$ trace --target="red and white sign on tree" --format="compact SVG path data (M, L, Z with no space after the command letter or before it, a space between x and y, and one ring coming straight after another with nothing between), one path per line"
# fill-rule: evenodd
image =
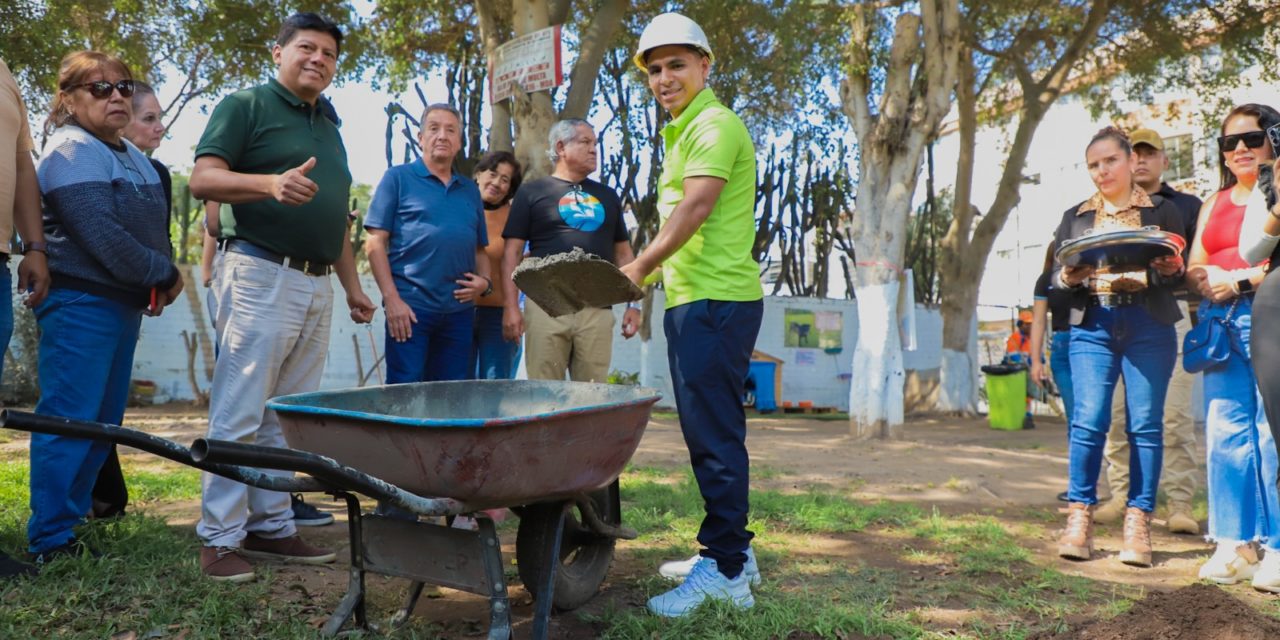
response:
M503 44L495 51L490 64L489 75L491 102L496 103L511 97L518 90L529 92L551 89L563 84L561 25L555 25L516 38Z

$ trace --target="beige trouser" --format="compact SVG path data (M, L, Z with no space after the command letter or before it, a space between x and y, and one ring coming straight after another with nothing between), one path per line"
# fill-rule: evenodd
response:
M208 438L275 447L287 447L276 412L264 408L267 401L274 396L313 391L319 387L328 349L334 295L328 277L313 276L257 258L225 252L216 279L216 331L220 347L211 388ZM249 531L264 538L282 538L296 533L289 494L251 487L218 475L202 474L202 514L196 531L205 546L238 547ZM291 472L263 470L268 475L293 476Z
M611 309L587 309L571 314L553 318L529 299L525 302L525 353L528 378L532 380L564 380L567 368L570 380L582 382L607 382L612 348L612 338L615 320Z
M1193 376L1184 370L1181 363L1181 344L1191 324L1185 305L1181 304L1184 317L1175 325L1179 353L1168 389L1164 410L1164 429L1163 462L1160 484L1170 503L1191 503L1196 489L1197 467L1196 462L1196 441L1191 410ZM1129 445L1125 431L1127 423L1123 380L1118 380L1112 406L1112 420L1104 455L1107 462L1108 485L1113 499L1126 499L1129 485Z

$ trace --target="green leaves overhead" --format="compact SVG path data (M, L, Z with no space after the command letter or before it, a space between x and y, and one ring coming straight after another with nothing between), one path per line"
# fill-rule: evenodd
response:
M59 63L64 54L81 49L97 49L123 58L137 77L152 83L180 87L177 97L167 106L171 121L191 99L201 96L216 96L261 80L274 74L269 50L282 20L292 13L305 10L319 13L341 24L345 33L339 78L361 70L372 59L364 26L358 23L351 3L337 0L211 0L196 2L185 0L10 0L0 3L0 53L17 76L31 110L37 114L44 110L55 87Z

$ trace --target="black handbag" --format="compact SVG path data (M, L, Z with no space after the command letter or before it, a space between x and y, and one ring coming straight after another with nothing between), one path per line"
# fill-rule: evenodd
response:
M1186 334L1183 344L1183 369L1189 373L1196 373L1215 370L1223 367L1230 356L1232 345L1230 323L1238 302L1238 297L1223 318L1213 318L1200 322Z

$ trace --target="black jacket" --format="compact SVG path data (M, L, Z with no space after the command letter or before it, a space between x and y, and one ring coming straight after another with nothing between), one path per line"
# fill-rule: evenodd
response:
M1172 292L1183 283L1183 276L1165 277L1148 266L1148 287L1145 291L1147 312L1157 321L1171 326L1183 317ZM1153 206L1139 208L1142 226L1156 226L1164 230L1174 232L1186 238L1187 234L1182 213L1171 201L1157 194L1150 196ZM1055 233L1056 246L1079 237L1094 226L1097 211L1088 211L1076 214L1083 202L1068 209ZM1079 325L1083 320L1088 304L1089 291L1086 286L1068 289L1072 296L1070 325ZM1062 265L1055 262L1051 286L1057 286Z

